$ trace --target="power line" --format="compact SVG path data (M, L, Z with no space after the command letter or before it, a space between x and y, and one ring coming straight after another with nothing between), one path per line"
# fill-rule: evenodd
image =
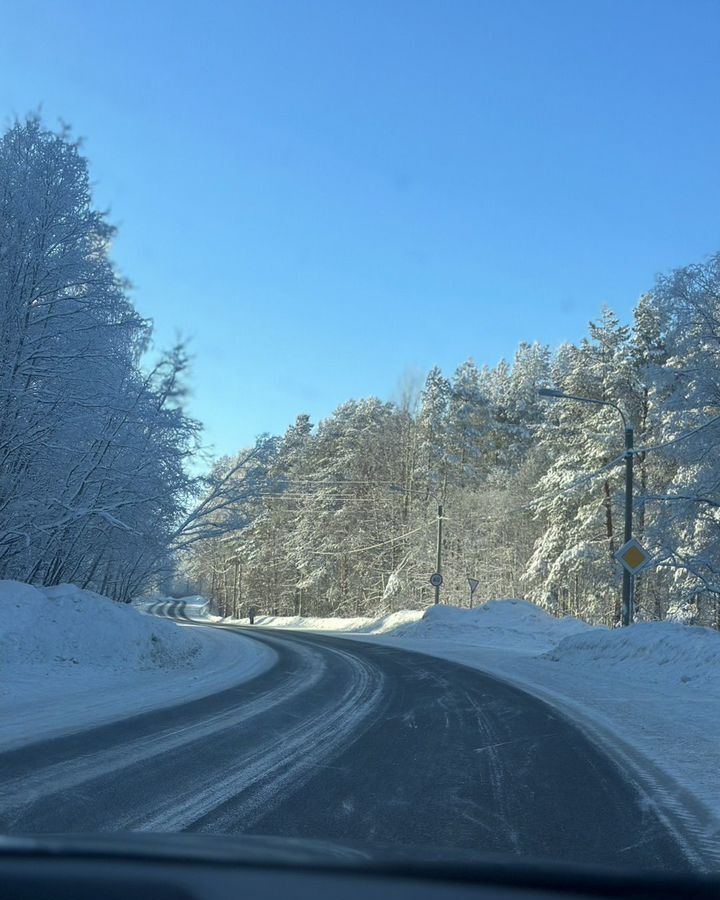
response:
M348 502L385 503L391 502L391 498L381 498L350 496L334 495L324 498L319 498L317 494L309 493L294 493L285 492L281 493L260 493L255 495L254 499L281 499L295 501L301 501L314 498L326 500L328 502L333 502L337 501Z
M351 550L339 551L308 551L314 555L341 556L364 552L394 543L404 539L426 528L431 524L434 524L434 520L431 522L429 521L418 527L404 534L396 536L388 540L364 547Z
M308 484L320 486L345 485L353 484L362 485L389 485L400 488L403 488L397 481L391 480L363 480L343 479L340 478L336 479L292 479L288 482L295 485Z
M683 434L659 444L636 448L633 451L634 455L656 450L666 447L684 440L694 435L715 423L720 421L720 415L717 415L701 425Z

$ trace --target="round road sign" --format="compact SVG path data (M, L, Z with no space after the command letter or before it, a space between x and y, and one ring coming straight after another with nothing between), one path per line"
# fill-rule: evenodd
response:
M440 587L443 583L443 576L439 573L434 573L430 578L430 584L434 587Z

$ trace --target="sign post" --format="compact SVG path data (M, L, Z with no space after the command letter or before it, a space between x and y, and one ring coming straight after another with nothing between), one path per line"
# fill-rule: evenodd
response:
M439 604L439 595L440 587L443 583L443 579L442 575L438 572L435 573L430 576L430 583L435 589L435 604Z
M479 584L479 580L468 576L468 582L470 590L469 603L470 609L473 605L473 600L474 594Z
M630 538L615 554L615 558L623 565L623 596L622 625L631 625L633 615L632 606L632 600L634 584L634 576L644 568L651 561L651 556L636 538Z
M437 532L436 572L432 578L439 577L439 582L433 582L431 577L431 583L435 588L435 604L439 604L439 592L442 581L441 571L442 567L442 536L443 508L441 504L438 507Z

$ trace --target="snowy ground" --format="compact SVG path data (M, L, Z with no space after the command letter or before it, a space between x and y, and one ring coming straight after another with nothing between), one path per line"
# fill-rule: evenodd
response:
M256 642L218 630L183 627L171 621L152 618L134 608L69 585L41 589L16 582L0 580L0 749L6 749L74 730L210 694L260 673L274 664L274 653Z
M682 813L690 808L699 840L720 854L720 780L717 775L720 758L720 633L709 629L670 623L649 623L616 630L590 626L569 617L558 621L524 600L490 601L474 610L437 606L423 612L405 611L378 619L257 618L257 625L331 631L357 639L379 641L450 659L500 676L549 701L580 723L597 741L609 745L620 762L640 771L653 796Z
M394 632L403 626L417 622L424 616L423 611L405 610L377 618L362 617L346 618L327 618L296 616L292 617L256 616L254 624L259 627L271 627L304 630L376 635ZM250 620L211 617L213 621L228 624L248 625Z

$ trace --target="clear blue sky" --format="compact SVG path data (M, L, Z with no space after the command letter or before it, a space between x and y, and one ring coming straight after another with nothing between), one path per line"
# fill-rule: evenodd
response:
M280 432L303 410L318 420L347 398L374 394L391 398L402 372L438 364L449 371L471 354L480 363L511 356L519 340L577 340L605 302L625 316L659 270L700 259L720 246L720 2L649 0L542 2L436 0L253 0L249 2L7 0L0 29L0 108L7 120L41 104L49 124L61 117L85 138L99 202L120 227L114 258L135 285L135 305L155 321L158 343L169 343L177 331L192 336L195 359L192 411L207 424L207 438L219 452L231 452L263 431Z

